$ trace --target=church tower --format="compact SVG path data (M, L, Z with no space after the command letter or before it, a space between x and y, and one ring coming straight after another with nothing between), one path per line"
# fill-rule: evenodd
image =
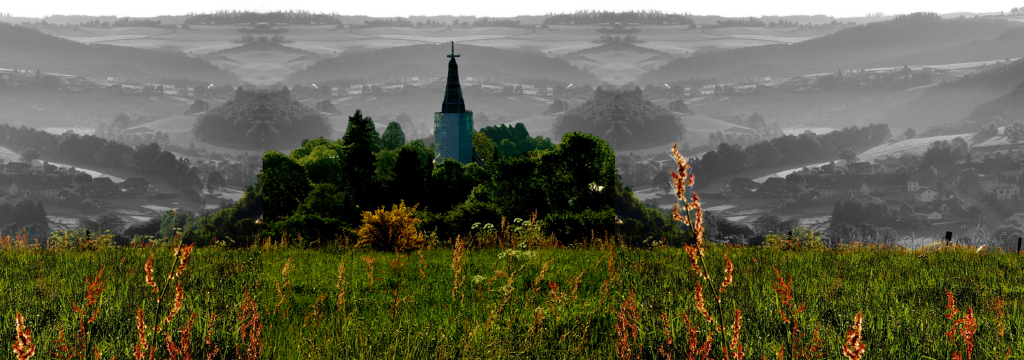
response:
M457 63L455 58L461 56L454 53L454 42L452 42L452 53L446 56L450 58L448 66L448 73L444 99L442 105L442 110L434 114L434 129L435 163L440 163L446 158L451 158L463 164L474 161L472 142L473 136L473 116L472 111L467 111L460 86Z

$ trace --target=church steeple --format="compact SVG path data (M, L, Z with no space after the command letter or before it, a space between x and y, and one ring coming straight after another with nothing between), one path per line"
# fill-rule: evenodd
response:
M448 65L448 74L445 93L445 97L442 106L441 113L466 113L465 103L462 94L458 72L458 65L455 58L461 56L454 53L454 43L452 40L452 53L446 56L451 59Z

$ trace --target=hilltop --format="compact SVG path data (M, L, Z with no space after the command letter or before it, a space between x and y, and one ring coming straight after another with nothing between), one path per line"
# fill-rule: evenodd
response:
M293 99L288 89L270 91L264 90L248 91L239 87L236 91L233 99L213 109L198 117L193 130L196 139L216 145L240 149L267 149L283 144L291 145L306 139L314 138L332 133L331 125L320 112L301 104Z
M660 107L645 99L642 91L639 87L630 91L606 91L598 87L595 91L592 99L580 106L570 109L557 118L552 130L555 137L573 131L579 131L600 136L614 148L618 150L638 149L647 147L651 144L676 141L685 135L685 128L674 113L667 109Z
M269 85L284 80L287 76L295 71L310 65L322 57L318 54L269 41L257 41L207 54L202 57L214 64L227 68L241 80L258 85Z
M308 83L339 79L374 79L380 77L388 78L398 76L422 76L428 75L440 77L444 76L444 69L436 65L445 60L444 56L451 52L450 43L442 44L424 44L344 53L338 56L321 60L289 77L288 83ZM549 57L539 52L523 50L513 50L471 45L459 45L455 51L462 55L458 60L461 74L465 76L479 76L498 79L506 78L510 81L521 78L535 79L542 78L580 84L596 84L597 80L593 75L562 60Z
M237 81L231 73L221 69L201 59L192 58L180 53L159 51L129 47L101 44L85 44L45 34L32 28L0 22L0 46L3 50L0 54L0 67L38 70L98 78L116 75L141 78L146 77L155 80L162 78L173 79L191 79L225 83Z
M789 45L785 44L768 45L701 53L675 60L656 70L645 74L642 81L648 83L674 81L696 78L707 78L722 77L755 65L769 65L768 73L762 74L774 77L785 77L854 68L860 68L865 64L886 64L890 66L906 65L897 59L913 54L960 45L974 40L994 38L1021 25L1002 19L944 19L936 14L918 13L844 29L834 33Z

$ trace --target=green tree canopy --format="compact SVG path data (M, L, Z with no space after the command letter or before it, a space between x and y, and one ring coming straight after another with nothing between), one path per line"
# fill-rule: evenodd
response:
M388 125L381 137L381 147L384 149L394 150L402 147L405 143L406 137L404 132L400 123L393 121L388 124Z

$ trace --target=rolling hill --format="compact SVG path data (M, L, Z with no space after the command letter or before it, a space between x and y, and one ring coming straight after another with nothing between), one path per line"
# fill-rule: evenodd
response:
M203 60L189 57L184 54L102 44L85 44L45 34L32 28L0 22L0 63L0 67L27 69L100 78L115 75L141 78L147 77L154 81L161 78L202 80L220 83L238 82L233 75Z
M940 84L931 88L920 96L890 111L885 121L895 124L910 126L927 126L943 124L960 121L969 116L976 106L996 99L1008 93L1024 80L1024 60L1018 60L1006 65L978 73L965 76L955 81ZM986 125L991 119L979 119L973 119ZM974 116L981 116L980 112Z
M289 77L288 83L307 83L341 79L375 79L379 77L418 76L422 79L442 77L446 74L445 56L451 52L450 43L442 44L423 44L345 53L335 57L321 60ZM507 82L522 78L532 79L543 78L581 84L598 84L594 75L579 69L565 61L547 56L539 52L503 49L470 45L459 45L455 50L462 56L458 59L460 75L500 79L505 77Z
M760 64L771 66L764 69L767 73L761 75L783 77L848 69L863 68L865 64L896 66L905 65L900 59L910 55L958 46L972 41L995 38L1007 31L1019 27L1019 23L998 19L968 18L944 19L936 14L919 13L897 17L891 20L871 23L852 27L827 35L793 44L780 44L751 47L696 54L692 56L675 60L656 70L645 74L641 82L646 83L675 81L693 78L710 78L719 77Z

